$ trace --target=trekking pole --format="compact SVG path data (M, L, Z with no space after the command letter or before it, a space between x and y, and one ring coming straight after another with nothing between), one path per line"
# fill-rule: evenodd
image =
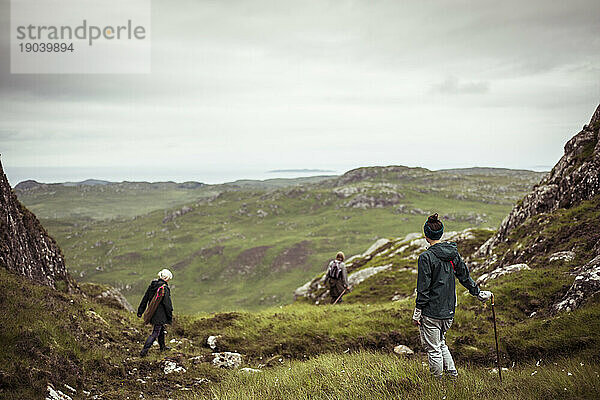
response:
M343 291L335 301L333 304L334 305L339 301L346 291L348 289L344 289Z
M496 317L494 305L495 304L494 300L494 296L492 293L491 298L491 305L493 317L494 332L495 338L496 351L497 361L497 365L500 383L502 383L502 376L501 371L500 358L498 340L496 321Z

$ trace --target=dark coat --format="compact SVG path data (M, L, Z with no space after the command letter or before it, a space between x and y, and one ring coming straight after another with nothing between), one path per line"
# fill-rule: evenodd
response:
M480 290L477 285L470 276L468 268L459 254L455 243L441 242L432 246L419 256L418 265L416 308L422 310L422 315L437 319L449 319L454 317L456 302L455 276L459 279L460 283L469 290L470 294L475 296L479 294Z
M341 296L345 289L349 287L348 280L347 269L344 263L336 260L334 260L329 263L326 277L326 281L329 285L331 300L332 303L336 301L340 295ZM330 276L330 271L334 263L337 263L339 272L337 277Z
M172 319L173 309L170 294L170 289L166 281L159 279L155 279L150 284L138 308L137 316L141 316L144 312L149 302L156 293L160 286L165 285L165 293L150 322L154 325L172 324Z

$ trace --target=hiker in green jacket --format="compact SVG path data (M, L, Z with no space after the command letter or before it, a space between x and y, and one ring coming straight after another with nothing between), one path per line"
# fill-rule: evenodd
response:
M326 278L330 288L329 292L331 297L331 303L341 303L343 295L349 291L348 277L346 267L343 261L345 258L344 253L340 251L336 254L336 258L329 263Z
M452 324L457 300L454 275L458 278L459 282L473 295L483 302L487 301L493 294L488 291L481 291L477 285L470 276L468 268L458 252L456 243L446 242L441 242L444 227L437 214L430 215L424 226L425 237L430 247L418 257L417 299L413 317L414 324L419 327L421 342L427 352L430 371L436 378L441 378L444 371L451 377L457 377L458 375L454 362L445 341L445 335Z
M163 269L158 274L159 279L156 279L151 282L138 308L137 315L140 319L144 315L144 322L153 324L153 331L147 339L139 356L145 357L155 340L158 340L160 351L170 350L165 343L165 335L166 333L165 324L171 324L172 320L173 310L168 283L173 277L172 273L167 269ZM147 314L152 312L152 316ZM145 309L148 305L148 310Z

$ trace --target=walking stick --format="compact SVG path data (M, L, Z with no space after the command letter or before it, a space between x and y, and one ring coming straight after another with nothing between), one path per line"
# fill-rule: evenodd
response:
M335 301L333 304L334 305L338 302L346 291L347 290L346 287L343 291Z
M497 365L500 382L502 383L502 378L500 360L499 348L498 343L498 339L496 321L496 317L494 305L495 304L494 300L494 296L492 293L491 298L491 305L493 317L494 332L495 338L496 351L497 361Z

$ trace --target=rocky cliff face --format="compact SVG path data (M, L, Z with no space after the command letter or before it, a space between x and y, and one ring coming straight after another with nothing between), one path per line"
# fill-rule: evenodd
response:
M520 263L541 262L549 264L558 261L566 262L571 266L570 273L574 281L561 300L553 304L554 311L570 311L581 306L586 299L600 292L600 221L596 218L600 207L600 106L598 106L589 123L565 145L565 153L549 174L527 195L513 209L501 224L496 234L489 239L474 255L483 261L478 268L490 271L484 275L497 274L511 264ZM571 210L583 207L584 203L586 212L582 215L573 210L573 217L568 222L556 227L556 232L550 237L541 235L539 231L545 225L558 223L560 216Z
M600 193L600 143L598 138L600 123L600 104L592 116L590 123L584 126L582 130L567 142L564 149L565 153L549 174L514 208L501 224L496 234L480 248L476 256L490 256L496 246L507 239L509 233L529 218L537 214L551 212L561 208L569 208L583 200L588 200Z
M64 289L70 290L74 288L74 284L67 272L62 253L54 240L50 237L34 215L21 204L12 190L4 173L0 162L0 265L10 271L27 277L39 283L55 288L59 285L64 285Z

